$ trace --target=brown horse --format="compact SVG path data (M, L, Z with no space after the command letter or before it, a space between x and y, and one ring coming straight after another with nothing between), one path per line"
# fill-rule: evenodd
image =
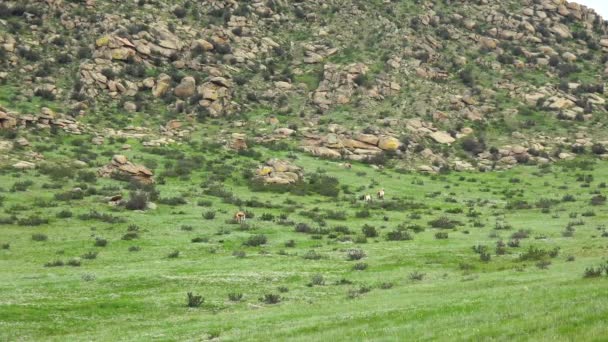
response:
M385 192L383 188L381 189L377 192L377 198L381 200L384 200Z

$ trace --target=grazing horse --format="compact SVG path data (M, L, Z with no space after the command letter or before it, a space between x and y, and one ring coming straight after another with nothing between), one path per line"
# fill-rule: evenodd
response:
M240 224L243 223L246 219L246 213L242 211L239 211L235 213L234 218L235 221Z
M368 194L365 194L364 196L364 200L366 203L370 203L372 200L372 196Z
M383 188L381 189L377 192L377 195L378 199L383 200L384 200L385 192Z

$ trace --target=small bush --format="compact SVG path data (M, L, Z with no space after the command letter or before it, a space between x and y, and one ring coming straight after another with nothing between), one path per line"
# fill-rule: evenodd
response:
M69 218L73 216L73 213L71 211L67 210L63 210L59 212L56 215L57 218Z
M348 249L346 257L348 258L346 259L351 261L355 260L359 260L365 257L366 255L366 253L361 249Z
M415 272L411 272L408 276L409 279L413 281L420 281L424 279L425 275L425 274L418 271L413 271Z
M90 251L81 255L81 258L83 259L92 260L97 258L98 253L94 251Z
M309 250L309 251L305 253L302 257L307 260L318 260L322 258L322 255L313 250Z
M607 197L603 195L596 195L592 197L590 201L591 205L597 206L602 205L603 205L606 203Z
M178 250L174 250L176 251L171 252L166 256L169 258L178 258L180 254L180 251Z
M36 216L30 216L28 217L19 219L17 222L18 225L23 226L38 226L42 225L50 223L49 222L49 220L45 218L41 218Z
M190 240L192 241L190 242L195 243L206 243L210 240L208 238L204 237L196 237Z
M311 277L311 281L310 284L314 286L318 286L325 285L325 280L322 274L316 274Z
M378 233L375 227L367 224L365 224L362 228L362 232L365 236L369 238L378 236Z
M129 252L137 252L141 250L139 246L130 246L128 249Z
M53 260L55 261L48 262L44 264L44 267L58 267L63 266L66 264L61 260Z
M202 296L193 294L192 292L188 292L187 295L187 306L191 308L194 308L199 307L203 304L204 300L204 298Z
M269 213L265 213L260 216L261 220L266 221L273 221L275 217L274 216L273 214Z
M442 216L442 217L429 221L429 225L434 228L448 229L452 229L456 227L457 225L461 225L461 223L455 220L453 220L445 216Z
M584 278L591 278L600 277L602 274L604 270L604 268L600 267L595 268L593 267L588 267L587 269L586 267L584 274Z
M228 296L229 300L235 302L241 301L243 297L243 294L241 293L229 293Z
M81 266L81 262L80 259L76 258L72 258L66 263L68 266L77 267Z
M368 264L366 263L361 262L353 265L353 270L360 271L362 271L368 268Z
M107 246L108 242L107 240L103 238L97 237L95 240L94 246L99 247L103 247Z
M207 211L203 213L203 218L207 220L212 220L214 219L216 215L215 211Z
M281 296L277 294L274 294L270 293L268 294L264 294L264 296L260 298L260 301L267 304L276 304L280 302L281 300Z
M404 230L400 230L398 229L391 232L387 233L387 240L390 241L400 241L411 240L413 239L412 235L408 232Z
M148 205L149 197L148 193L139 190L130 193L130 197L129 199L125 204L126 209L133 210L144 210L146 209Z
M48 240L48 236L44 234L38 233L32 235L32 240L35 241L46 241Z
M267 237L262 234L258 234L260 235L256 235L250 236L244 243L243 241L243 245L252 247L256 247L267 243Z
M435 234L435 238L438 239L448 239L448 233L446 232L438 232Z
M126 241L133 240L139 238L139 236L138 232L134 231L131 231L124 234L121 239Z

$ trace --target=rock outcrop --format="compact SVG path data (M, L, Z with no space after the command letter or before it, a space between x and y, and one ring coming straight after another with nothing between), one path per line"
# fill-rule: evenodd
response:
M115 155L110 163L104 166L98 170L98 175L107 178L116 177L116 178L133 180L145 184L150 184L154 183L153 172L148 169L144 166L135 164L129 161L125 155Z

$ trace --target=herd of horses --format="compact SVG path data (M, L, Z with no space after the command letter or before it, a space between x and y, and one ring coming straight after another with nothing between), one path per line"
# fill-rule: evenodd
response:
M233 218L235 222L241 224L245 222L247 218L247 213L243 211L239 211L235 213ZM385 194L385 193L384 189L381 189L377 191L376 196L378 200L384 200ZM365 194L362 198L365 203L369 203L372 202L372 196L369 194Z

